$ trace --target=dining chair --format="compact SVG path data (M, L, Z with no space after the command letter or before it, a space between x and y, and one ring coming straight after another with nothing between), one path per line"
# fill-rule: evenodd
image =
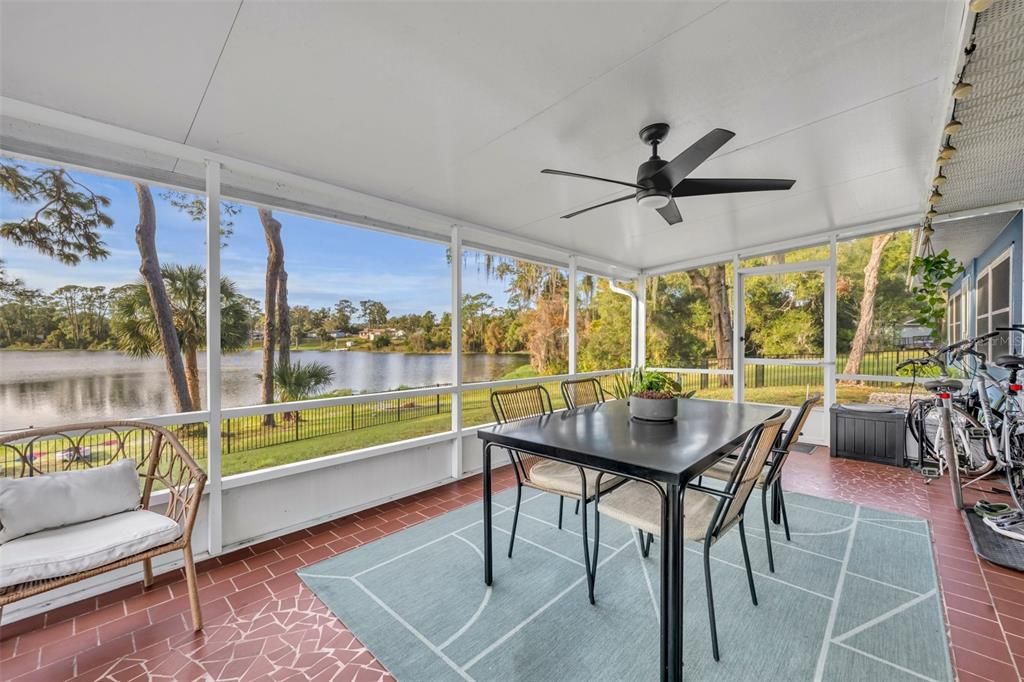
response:
M781 432L777 446L773 448L770 457L757 481L757 486L761 488L761 501L770 573L775 571L772 543L769 522L769 516L767 495L769 490L778 502L782 517L786 540L791 542L791 538L781 481L784 465L793 447L798 441L812 408L822 400L821 394L814 393L801 404L791 429ZM726 459L705 471L703 476L725 481L729 479L736 464L735 459Z
M605 392L597 377L571 380L562 380L560 387L567 409L572 409L583 406L603 403L605 399Z
M522 488L526 487L559 495L558 529L562 529L562 504L565 497L582 501L582 532L585 566L590 598L593 604L593 573L591 569L587 520L587 503L594 498L600 485L603 490L610 490L621 483L622 479L612 476L600 481L597 472L578 466L552 460L530 453L508 448L516 480L516 500L507 556L512 556L521 504ZM493 391L491 395L491 405L496 421L500 424L551 414L553 410L550 395L543 386L527 386Z
M758 603L744 527L744 509L763 467L775 444L780 432L790 415L789 409L759 425L747 436L730 478L722 490L713 489L694 483L688 485L683 498L683 535L685 540L702 541L706 592L714 660L720 660L710 566L710 548L726 533L734 527L738 527L751 598L754 605ZM603 513L648 534L661 534L662 512L666 491L663 486L644 481L630 481L605 494L601 492L595 497L595 543L593 572L596 580L597 556L600 543L600 520Z

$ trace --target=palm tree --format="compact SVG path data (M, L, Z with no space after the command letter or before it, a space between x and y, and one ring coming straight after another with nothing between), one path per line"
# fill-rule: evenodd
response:
M161 268L161 277L166 287L174 327L184 362L187 387L194 411L200 409L201 397L199 377L198 352L206 344L206 282L203 268L196 265L170 265ZM143 358L162 353L158 324L144 283L124 286L112 305L111 329L119 349L133 357ZM244 349L247 343L249 325L244 298L230 280L221 278L221 352L231 352Z
M330 384L334 377L334 370L324 364L315 362L303 363L298 361L294 363L276 364L273 375L273 381L277 388L279 402L288 402L305 400L320 392ZM299 420L298 411L284 414L286 421Z

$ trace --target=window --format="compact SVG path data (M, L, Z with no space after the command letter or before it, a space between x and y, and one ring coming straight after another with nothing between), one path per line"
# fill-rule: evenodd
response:
M463 383L564 374L568 369L568 275L565 269L467 249L464 253L462 323Z
M911 258L913 230L881 233L840 242L837 246L836 314L837 318L837 370L840 374L857 375L894 376L898 364L909 357L924 355L942 336L942 329L934 331L915 322L917 311L907 281L907 268Z
M4 227L0 250L0 431L106 419L142 418L203 408L205 321L204 229L188 218L186 207L203 200L199 195L86 171L1 157L3 171L22 177L25 188L16 196L0 190L0 218ZM146 212L144 245L159 259L160 270L153 281L159 283L169 304L180 348L166 364L152 296L140 275L141 249L136 243L136 225L140 223L140 201L153 210ZM64 230L69 239L57 240L53 233ZM36 214L47 203L51 209Z
M379 232L239 202L231 207L231 233L221 245L222 290L232 295L222 297L222 403L225 408L324 398L338 398L449 384L453 381L450 352L451 294L447 245ZM451 395L438 393L411 397L381 397L322 407L238 417L228 412L222 426L222 469L225 476L447 431L451 428ZM270 381L263 382L266 366L270 367Z
M976 285L976 334L980 336L1002 327L1008 327L1011 322L1011 266L1010 251L1008 250L978 274ZM999 336L980 346L980 350L992 358L998 355L1012 352L1011 334L1004 332Z
M611 290L611 281L605 278L585 274L578 276L577 291L577 371L583 372L630 367L631 331L631 298ZM626 288L633 289L633 284L623 284Z
M963 338L964 304L964 296L963 291L959 290L950 295L947 305L947 343L953 343Z

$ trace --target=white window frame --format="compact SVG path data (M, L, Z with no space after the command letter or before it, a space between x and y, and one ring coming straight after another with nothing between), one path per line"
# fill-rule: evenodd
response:
M976 333L980 328L978 322L983 320L987 322L986 328L989 332L994 330L991 323L994 316L1003 313L1012 313L1014 300L1012 247L1010 247L992 261L983 269L978 272L974 280L974 319ZM993 280L992 276L993 270L1005 262L1010 270L1008 280L1009 289L1006 306L995 310L992 306ZM980 308L979 303L979 289L978 282L983 278L987 278L986 294L988 298L987 303L987 312L983 314L978 312ZM987 341L980 349L992 358L992 341ZM1016 342L1011 333L1007 352L1012 352Z
M965 333L966 309L967 305L966 296L966 291L967 287L962 284L960 288L952 295L949 298L947 302L947 320L946 324L947 338L947 343L954 343L963 339Z

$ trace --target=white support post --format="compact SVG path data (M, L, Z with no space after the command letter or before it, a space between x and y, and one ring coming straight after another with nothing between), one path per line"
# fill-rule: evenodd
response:
M827 413L836 400L836 381L837 369L836 364L837 338L837 237L833 234L830 239L829 250L829 263L824 272L825 282L824 313L824 403L825 411L824 426L825 440L830 443L830 420Z
M743 362L744 354L745 308L745 296L743 284L743 278L740 272L740 263L739 254L734 254L733 261L734 323L733 328L733 401L742 403L744 399L744 366Z
M452 442L451 475L454 479L461 478L464 471L462 433L462 348L462 278L462 245L459 227L455 225L451 229L450 251L451 255L451 349L452 385L455 389L451 396L451 429L456 434Z
M206 328L206 365L207 377L206 404L209 417L207 438L208 510L208 550L211 555L219 554L223 547L222 483L221 462L221 352L220 247L221 234L220 219L220 177L221 167L218 161L207 160L205 174L207 199L206 244L206 307L207 311Z
M577 268L576 255L569 255L568 279L569 277L568 287L568 372L571 376L577 372Z
M646 299L647 279L646 275L641 274L636 280L636 298L635 333L634 366L643 368L646 364L646 328L647 324L646 313Z

